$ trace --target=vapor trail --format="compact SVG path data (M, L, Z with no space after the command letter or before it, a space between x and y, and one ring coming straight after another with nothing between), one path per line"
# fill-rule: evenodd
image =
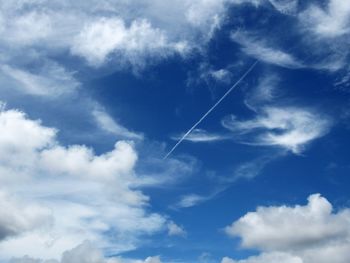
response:
M245 73L241 76L225 94L208 110L192 127L185 133L182 137L173 147L164 157L163 159L167 159L172 153L182 142L208 115L223 101L246 76L254 69L258 62L259 61L255 61Z

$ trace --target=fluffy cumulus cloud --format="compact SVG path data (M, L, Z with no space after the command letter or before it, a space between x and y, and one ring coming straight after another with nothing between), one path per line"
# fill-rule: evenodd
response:
M0 241L33 229L40 227L45 228L51 221L51 214L50 210L39 206L35 204L23 204L13 198L10 198L7 193L0 192L0 207L2 212L0 219Z
M242 241L242 247L247 248L254 248L264 252L258 256L249 258L245 260L237 261L226 258L221 262L279 262L312 263L317 262L324 263L328 262L343 263L347 262L350 255L350 210L345 208L333 213L333 207L327 200L319 194L309 196L307 205L297 205L293 207L285 206L258 207L257 211L248 213L236 221L230 226L226 227L226 231L228 235L241 237Z
M222 122L223 126L230 130L245 143L254 145L271 146L276 146L287 149L295 153L299 153L303 150L305 145L314 140L324 135L328 132L331 123L330 119L311 110L297 107L270 107L264 107L255 119L244 121L240 121L234 116L227 117Z
M52 259L58 259L64 251L71 249L86 240L90 240L102 248L114 253L134 248L139 243L140 237L160 231L166 227L166 219L159 214L147 212L147 206L149 198L137 189L139 181L134 169L138 157L132 143L127 141L118 141L111 151L98 155L89 147L82 145L75 145L63 146L58 142L55 129L43 126L40 122L31 120L22 112L15 110L1 110L0 115L0 128L2 132L0 138L0 179L1 185L0 204L2 212L0 218L0 241L1 261L16 256L21 257L26 255L33 258ZM62 262L74 262L65 260L64 256Z

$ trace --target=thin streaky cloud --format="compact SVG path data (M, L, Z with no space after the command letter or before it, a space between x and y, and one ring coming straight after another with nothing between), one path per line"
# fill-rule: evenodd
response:
M165 156L163 159L167 159L177 147L181 144L183 140L185 140L188 135L203 121L217 106L232 92L247 75L254 69L258 62L259 61L255 61L250 67L234 84L215 104L192 126L182 137L174 146Z
M210 133L204 130L200 129L196 129L192 131L192 133L184 140L195 143L208 142L212 142L221 141L227 139L229 139L231 136L215 133ZM177 141L184 135L178 135L177 136L173 136L170 138Z

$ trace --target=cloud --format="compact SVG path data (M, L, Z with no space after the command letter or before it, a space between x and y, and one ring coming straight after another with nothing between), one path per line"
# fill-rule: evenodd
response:
M183 53L186 49L186 44L183 42L173 43L169 43L165 34L162 30L153 27L148 20L133 21L129 28L126 27L124 21L119 18L101 18L86 26L75 39L71 50L73 54L84 57L90 65L99 66L103 64L107 59L108 55L116 53L120 60L127 58L133 65L143 64L144 57L149 55L153 57L167 57L169 52L176 52Z
M199 64L195 71L190 71L188 75L187 82L187 86L193 86L191 85L197 86L205 84L211 92L213 97L214 97L216 91L218 87L229 85L231 82L233 75L230 71L231 71L233 66L231 65L224 68L217 68L210 64L205 62Z
M269 0L269 1L274 8L280 12L284 14L294 15L297 11L298 7L298 0Z
M338 0L329 0L325 9L319 6L312 4L307 10L300 14L301 21L315 33L322 37L330 38L342 36L349 33L350 4L346 1Z
M43 229L48 226L51 222L51 211L48 209L35 204L23 204L11 197L5 192L0 192L0 208L2 212L0 216L0 242L5 239L31 230L37 228L41 228Z
M80 87L80 83L74 77L72 73L68 72L61 66L52 62L46 62L35 72L31 72L28 70L19 68L15 66L4 65L0 65L0 79L4 88L9 90L14 89L18 90L26 94L40 96L56 97L62 95L69 94L75 91Z
M269 43L265 43L264 41L260 40L256 37L251 37L246 33L242 33L238 31L231 34L231 39L241 45L241 50L248 55L253 57L260 61L262 61L266 63L288 68L302 68L303 64L300 62L290 54L281 50L277 47L275 48Z
M161 263L160 257L158 256L154 256L156 257L150 257L146 258L145 263Z
M168 235L171 236L177 236L184 237L188 234L187 233L183 228L183 227L180 226L171 221L172 222L169 222L167 226L168 228Z
M276 98L278 94L277 89L277 85L278 85L280 81L279 77L271 73L264 76L259 80L259 84L247 93L246 97L244 101L248 108L249 108L254 111L256 111L263 105L271 101Z
M83 263L161 263L159 256L149 257L145 260L137 260L118 257L119 258L107 258L103 256L102 252L94 247L91 242L86 241L70 250L64 252L60 261L56 260L44 260L31 258L27 256L20 258L14 258L10 260L10 263L78 263L76 262Z
M187 208L191 207L196 206L202 203L210 200L214 198L220 193L226 189L226 187L222 187L216 189L209 194L207 195L203 195L193 194L193 193L185 195L181 197L179 202L178 202L173 206L175 209L182 208Z
M216 70L211 70L209 73L215 80L221 82L225 83L229 83L231 79L231 73L226 69L220 69Z
M259 249L263 253L256 257L252 257L246 260L240 261L231 261L227 258L225 262L264 262L263 260L267 258L273 258L277 255L282 257L280 262L295 262L312 263L317 262L324 263L328 262L343 263L347 262L350 255L350 230L350 210L346 208L341 209L337 212L333 212L333 207L327 200L319 194L309 196L307 205L284 206L258 207L256 211L248 213L236 221L230 226L226 227L226 233L231 236L238 236L242 238L242 247Z
M298 257L296 257L286 253L275 252L273 253L264 253L259 256L253 256L247 259L239 260L234 260L225 256L222 260L221 263L303 263L303 261Z
M99 244L99 246L115 254L136 247L140 242L140 238L160 231L165 228L167 220L161 215L149 212L147 208L149 197L143 194L139 188L139 178L134 169L138 158L137 154L132 143L127 141L118 141L111 151L97 155L92 149L82 145L73 145L63 146L57 139L57 130L43 126L40 121L32 121L22 112L15 110L2 110L0 114L0 128L2 132L0 139L0 179L2 195L0 205L5 209L0 218L0 227L3 240L0 242L1 260L27 255L34 258L57 259L63 252L76 246L86 240L90 240ZM16 201L11 197L16 192Z
M293 107L268 107L264 107L255 119L244 121L237 120L235 116L226 117L222 122L223 126L231 131L237 136L249 139L245 143L253 145L270 146L277 146L291 151L294 153L298 153L302 152L306 144L325 135L328 131L331 125L331 120L325 116L308 109ZM253 138L247 138L251 136Z
M143 139L143 136L134 132L130 131L116 122L106 111L100 108L95 108L92 112L92 114L98 126L103 130L109 133L116 135L116 136L125 138L130 139L135 139L139 140Z
M201 142L211 142L223 140L227 139L227 137L223 135L210 133L202 129L194 129L184 140L196 143ZM178 140L183 137L183 134L180 134L182 135L172 137L173 140Z
M347 46L349 35L349 29L350 6L346 1L336 0L328 0L323 3L316 2L303 5L300 1L294 0L283 0L255 1L244 0L240 1L233 1L239 4L246 3L251 3L258 7L265 7L271 5L279 12L279 16L286 16L281 20L285 21L276 27L275 20L269 14L252 25L244 24L242 28L232 32L231 39L240 45L243 52L248 55L266 63L292 69L305 68L309 68L317 70L326 70L330 72L334 72L347 67L347 59L349 52ZM289 46L293 43L291 48L285 50L285 45ZM284 31L288 32L288 34L280 35ZM273 28L272 30L266 31L266 28Z
M265 167L267 165L277 158L279 156L277 155L270 155L268 156L264 156L257 158L254 160L243 163L238 166L234 171L234 176L227 181L229 181L233 182L239 179L243 178L248 179L252 179L256 177Z
M177 203L176 207L181 208L187 208L195 206L209 199L205 196L201 196L196 194L189 194L184 196L183 196L179 202Z
M104 0L97 2L93 0L88 0L83 2L59 1L34 1L27 0L19 2L7 1L3 3L0 13L1 24L0 31L3 37L0 42L0 50L6 51L0 58L5 58L12 67L18 54L24 54L32 49L45 58L53 58L52 54L77 55L83 57L90 66L97 67L102 66L106 63L112 63L117 69L126 65L137 67L153 64L154 60L166 58L175 54L185 55L190 49L202 49L211 38L216 29L220 26L225 17L227 0L214 1L202 0L194 2L186 0L178 0L168 3L158 0L143 0L136 3L131 1Z
M312 63L308 63L310 67L323 70L325 69L331 72L336 72L347 67L347 59L349 55L348 43L349 35L350 4L346 1L336 0L328 0L324 5L318 4L311 4L304 10L298 13L298 21L302 48L306 49L310 52L309 59Z

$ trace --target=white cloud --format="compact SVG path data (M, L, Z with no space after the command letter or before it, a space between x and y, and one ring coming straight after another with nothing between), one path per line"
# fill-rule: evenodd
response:
M23 204L17 200L13 197L8 196L5 192L0 192L0 207L1 211L0 220L0 242L4 239L11 237L36 228L40 228L45 229L51 222L51 211L48 209L35 204Z
M338 0L328 0L323 3L309 3L302 6L298 0L270 0L266 1L258 0L233 0L232 3L239 4L250 3L257 7L264 6L268 3L274 7L282 15L287 15L288 24L281 23L278 27L277 33L273 30L267 33L264 29L249 29L249 27L244 27L231 34L231 39L240 45L243 52L249 56L253 57L260 61L270 64L293 69L304 68L310 68L318 70L326 70L330 72L335 72L347 66L347 58L349 54L348 46L349 30L350 4L346 1ZM290 38L293 43L293 48L286 50L278 44L280 38L280 32L285 31L289 31L287 38ZM270 23L269 18L266 21L260 20L256 23ZM262 28L266 28L265 24Z
M115 0L92 0L80 1L54 0L50 1L46 0L34 1L28 0L14 1L6 0L1 2L0 15L0 32L2 36L0 43L0 78L5 94L11 93L15 90L20 91L26 94L52 97L76 90L81 85L77 79L82 75L74 73L83 69L85 74L89 69L84 66L85 62L93 68L109 64L96 74L131 68L135 72L147 66L175 55L186 56L192 51L205 49L215 30L219 28L225 16L229 0L202 0L194 2L187 0L178 0L166 3L160 0L123 1ZM81 56L83 60L76 59Z
M348 1L334 0L329 0L322 4L310 4L307 9L298 14L300 32L301 30L303 42L308 46L304 47L312 51L311 54L316 57L315 62L310 63L313 68L320 69L326 69L332 72L347 68L347 58L349 54L348 44L350 19L350 5Z
M298 4L298 0L269 0L269 1L274 8L280 12L285 14L289 14L294 15L297 11Z
M196 194L189 194L184 196L183 196L179 202L176 205L177 208L187 208L195 206L210 199L210 197L203 196Z
M202 142L210 142L223 140L228 138L223 135L210 133L207 132L207 131L200 129L194 129L185 139L186 141L195 142L193 143ZM183 134L180 134L182 135L172 137L173 140L178 140L183 137Z
M300 68L304 65L296 59L292 55L277 48L271 47L272 45L261 40L257 40L257 37L252 37L246 34L247 33L242 33L238 31L231 34L231 39L238 43L242 46L241 48L244 53L266 63L273 64L284 67L289 68Z
M41 96L46 96L53 97L65 94L68 94L76 90L81 84L73 77L73 74L68 72L61 66L52 62L53 63L47 63L40 68L39 72L32 73L27 70L14 67L7 65L0 65L0 72L3 76L2 78L0 74L0 79L2 83L4 89L12 89L14 88L21 91L26 94Z
M244 121L238 121L234 116L224 119L222 123L224 127L230 130L235 134L242 137L253 136L253 139L250 139L244 143L255 145L270 146L278 146L289 150L295 153L299 153L303 151L305 145L318 138L323 136L328 132L331 122L329 118L313 111L307 109L295 107L264 107L255 119Z
M185 230L180 226L171 221L172 222L169 222L167 226L168 228L168 235L171 236L178 236L185 237L187 234Z
M152 58L160 59L176 54L184 54L191 48L202 48L212 36L215 29L219 27L226 13L226 4L231 1L225 0L216 1L210 0L193 1L185 0L178 0L166 3L159 0L126 1L108 0L97 1L89 0L83 2L59 1L33 1L28 0L24 1L4 1L1 5L0 18L2 22L0 30L3 37L0 42L0 47L6 50L6 57L13 60L15 55L29 49L38 50L42 55L62 53L66 54L70 50L74 54L81 56L92 66L100 66L109 61L116 65L130 64L137 67L153 62Z
M263 77L259 80L259 84L257 86L247 93L246 97L245 102L248 108L252 109L253 111L257 111L259 107L271 101L276 98L277 94L277 84L279 83L279 79L276 75L272 74L268 74Z
M194 2L192 1L187 1L186 4L188 8L186 12L186 17L191 24L198 27L202 28L202 30L207 30L206 34L208 34L208 38L211 38L216 28L220 26L225 14L225 6L231 1L225 0L202 0ZM204 31L201 32L204 33Z
M234 175L230 181L234 181L242 178L249 179L255 178L264 168L264 167L278 157L278 155L268 155L270 156L265 156L240 164L234 171Z
M213 70L209 71L209 74L216 80L225 83L229 83L231 79L231 73L226 69L220 69L216 70Z
M230 261L233 262L264 262L263 259L267 257L274 257L277 253L285 258L279 262L327 263L325 262L343 263L347 262L350 255L350 210L345 208L333 213L333 207L327 200L318 194L313 194L308 199L308 204L303 206L297 205L293 207L285 206L258 207L256 211L248 213L226 228L226 232L231 236L238 236L242 238L242 246L245 248L256 248L264 252L259 256L250 258L245 261Z
M222 260L221 263L303 263L302 259L299 258L286 253L275 252L273 253L264 253L258 256L253 256L247 259L239 260L234 260L225 256Z
M206 195L200 195L192 193L190 194L183 195L180 199L181 200L172 207L176 209L181 208L187 208L191 207L196 206L202 203L210 200L214 198L220 193L226 189L225 187L221 187L216 189L210 193Z
M116 253L133 248L139 244L141 236L158 232L166 227L166 219L158 214L148 212L147 206L149 198L138 189L138 176L134 170L137 159L137 154L131 142L119 141L111 151L98 155L90 148L80 145L63 146L57 141L55 129L45 127L38 121L34 121L27 118L24 113L14 110L2 110L0 114L0 128L2 132L0 138L0 176L1 190L7 195L2 195L0 204L7 209L0 218L2 237L11 236L0 241L1 260L5 260L11 257L20 257L27 255L34 258L57 259L63 252L76 246L86 240L91 240L99 244L100 248L108 248L111 252ZM8 198L15 192L18 202ZM107 236L103 235L107 230L111 234Z
M188 76L187 83L188 86L195 85L202 85L204 82L213 93L218 85L222 86L230 84L233 75L230 71L232 70L230 66L229 66L225 68L215 68L211 65L208 63L200 63L200 64L196 70L197 71L190 72Z
M7 20L7 15L12 13L11 11L17 12L24 7L26 1L23 1L23 7L18 3L8 4L2 9L3 13L1 13L3 22L7 26L3 30L6 37L2 40L10 44L18 44L22 45L27 46L38 43L44 40L52 34L53 32L52 22L49 14L47 14L38 10L31 10L26 12L22 14L14 14L14 18L11 22Z
M115 53L120 61L126 58L134 65L143 64L144 57L148 55L155 57L167 57L169 52L184 52L186 48L185 42L169 43L164 32L157 28L153 28L149 21L145 20L139 20L133 21L129 28L126 27L124 21L119 18L101 18L86 26L75 39L71 49L72 53L84 57L91 65L98 66L104 63L109 55Z
M60 261L56 260L48 260L36 259L26 256L19 258L15 258L11 259L10 263L78 263L76 262L83 263L161 263L159 256L151 257L146 258L146 260L139 260L123 258L119 257L115 258L107 258L103 256L102 252L94 247L92 243L86 241L70 250L64 252Z
M301 21L315 33L322 37L330 37L330 38L342 36L349 33L350 6L350 4L348 1L338 0L329 0L327 4L327 8L322 8L316 5L311 5L307 10L300 14Z
M98 108L95 108L92 113L93 117L94 117L97 124L101 129L106 131L119 137L121 137L131 139L137 139L139 140L143 138L143 136L134 132L130 131L116 122L107 112L102 109Z

